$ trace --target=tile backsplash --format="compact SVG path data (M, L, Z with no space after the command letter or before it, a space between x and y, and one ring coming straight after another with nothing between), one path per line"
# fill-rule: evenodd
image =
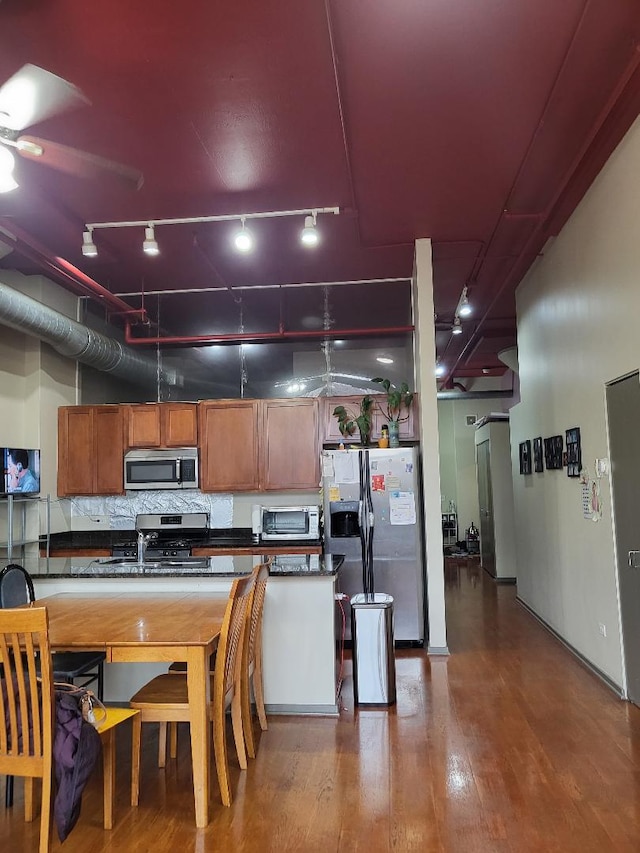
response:
M205 512L209 513L209 526L213 528L229 528L233 526L233 494L209 494L194 490L158 490L148 491L142 490L122 496L75 497L69 499L71 530L104 529L134 529L136 515L143 513L170 513Z

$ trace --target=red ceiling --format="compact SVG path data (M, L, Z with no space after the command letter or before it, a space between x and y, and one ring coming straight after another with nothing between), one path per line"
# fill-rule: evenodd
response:
M18 166L20 189L0 197L0 212L113 292L409 277L412 272L414 239L432 237L438 352L457 377L473 376L500 365L495 352L515 341L514 288L545 242L558 231L640 109L640 4L635 0L280 0L267 3L188 0L113 0L105 5L73 0L1 0L0 80L5 80L26 63L36 64L80 86L93 105L44 121L29 132L140 168L146 180L138 192L126 190L110 176L81 179L23 159ZM229 247L227 224L157 228L162 253L157 259L142 256L137 229L99 231L100 257L84 259L79 250L85 222L236 214L337 205L341 215L320 217L323 242L315 251L302 250L294 236L303 223L286 219L256 222L257 252L240 258ZM457 339L447 332L464 284L477 311ZM9 255L2 265L29 269ZM385 316L371 318L372 325L385 325Z

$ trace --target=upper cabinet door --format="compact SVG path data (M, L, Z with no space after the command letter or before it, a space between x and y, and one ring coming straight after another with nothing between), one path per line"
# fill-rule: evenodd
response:
M125 407L128 421L127 434L128 438L127 447L132 448L181 447L196 447L198 442L197 421L197 407L195 403L157 403L153 404L129 405Z
M259 489L259 459L258 422L259 400L219 400L202 402L198 406L200 449L200 487L202 491L217 492L254 491Z
M125 407L128 421L128 448L152 448L161 446L161 424L160 409L158 404L145 404L143 405L133 405Z
M197 406L195 403L161 403L160 407L162 444L166 447L196 447L198 442Z
M319 489L320 469L318 434L318 402L313 397L293 400L261 400L262 415L261 434L264 442L263 446L261 472L261 485L263 490Z
M74 406L60 408L58 415L58 496L120 494L124 492L123 472L124 426L123 408L119 406Z

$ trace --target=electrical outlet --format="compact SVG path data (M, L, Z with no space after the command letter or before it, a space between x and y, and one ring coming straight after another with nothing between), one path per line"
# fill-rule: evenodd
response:
M599 632L603 637L607 637L606 627L603 623L599 623Z

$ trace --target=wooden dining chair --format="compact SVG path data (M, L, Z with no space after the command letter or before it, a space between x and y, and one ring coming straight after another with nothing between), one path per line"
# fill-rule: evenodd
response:
M211 679L211 700L208 713L213 724L213 742L216 767L223 805L230 806L232 799L228 762L226 735L226 709L231 706L232 727L239 763L246 768L246 756L243 736L240 685L240 666L250 599L258 571L258 566L251 575L237 579L233 583L226 608L217 650L215 669ZM131 803L137 807L139 799L141 734L142 723L149 722L165 723L165 737L167 722L189 722L187 675L165 673L154 678L140 689L130 700L131 707L141 712L133 720Z
M270 561L258 566L258 572L252 596L250 615L246 624L246 633L240 671L241 685L241 702L243 730L247 753L250 758L256 758L256 740L254 735L251 702L252 691L255 702L257 714L261 730L268 730L264 701L262 671L262 621L266 589L269 576Z
M35 778L42 778L42 796L39 851L45 853L49 850L51 827L52 799L53 683L46 608L0 610L0 664L2 671L0 698L0 773L25 777L25 820L33 821L33 783Z

